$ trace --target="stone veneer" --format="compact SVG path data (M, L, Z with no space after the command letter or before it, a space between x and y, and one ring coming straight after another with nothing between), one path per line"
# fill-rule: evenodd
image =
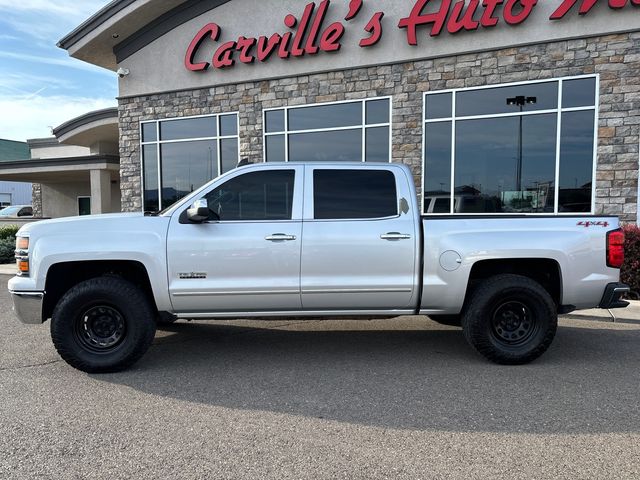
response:
M436 59L247 83L119 99L122 211L141 211L141 185L139 121L226 112L239 112L240 130L240 157L255 162L263 161L262 110L268 108L346 100L388 95L393 96L392 137L392 161L408 164L414 172L418 189L421 183L422 157L422 123L423 93L429 91L597 73L600 77L600 115L597 178L597 214L615 214L630 222L636 221L640 127L640 32L549 43Z
M32 199L33 217L42 217L43 213L42 204L42 191L41 184L37 184L33 183L32 186Z

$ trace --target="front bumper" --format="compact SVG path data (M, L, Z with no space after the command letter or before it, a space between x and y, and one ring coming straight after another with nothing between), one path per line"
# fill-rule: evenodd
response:
M22 323L29 324L42 324L44 293L42 292L25 292L11 291L11 293L15 314Z
M630 287L622 283L611 283L606 286L605 292L599 306L599 308L607 309L624 308L628 306L629 302L620 299L622 296L630 291Z

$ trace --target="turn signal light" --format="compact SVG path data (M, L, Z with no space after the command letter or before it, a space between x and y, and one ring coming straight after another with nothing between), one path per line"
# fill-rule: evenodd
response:
M17 262L17 266L20 273L25 274L29 273L29 261L27 260L18 260Z
M27 237L17 237L16 244L16 248L19 250L28 250L29 246L29 238Z
M624 248L625 238L624 232L621 229L612 231L607 233L607 266L613 268L621 268L624 262L625 258Z

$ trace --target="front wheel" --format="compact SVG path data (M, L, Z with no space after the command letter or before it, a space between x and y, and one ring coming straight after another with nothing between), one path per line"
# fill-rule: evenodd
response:
M62 358L73 367L88 373L104 373L121 371L133 364L148 350L154 338L156 328L155 313L144 293L137 287L126 280L114 277L101 277L85 281L75 286L66 293L58 303L53 313L51 323L51 336L56 349Z
M538 358L548 349L554 339L557 328L557 309L549 293L538 283L526 277L516 275L506 274L492 277L481 283L473 293L462 317L463 332L468 342L483 356L496 363L510 365L526 364Z

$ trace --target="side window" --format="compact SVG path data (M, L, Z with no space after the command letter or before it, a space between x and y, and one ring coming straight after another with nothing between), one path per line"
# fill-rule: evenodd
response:
M221 221L245 221L290 220L292 216L292 208L295 174L295 170L276 170L274 171L254 172L241 175L230 180L214 190L206 196L209 208L219 216Z
M314 171L314 219L369 219L390 217L398 215L398 201L395 178L392 172L384 170L341 170L320 169Z

